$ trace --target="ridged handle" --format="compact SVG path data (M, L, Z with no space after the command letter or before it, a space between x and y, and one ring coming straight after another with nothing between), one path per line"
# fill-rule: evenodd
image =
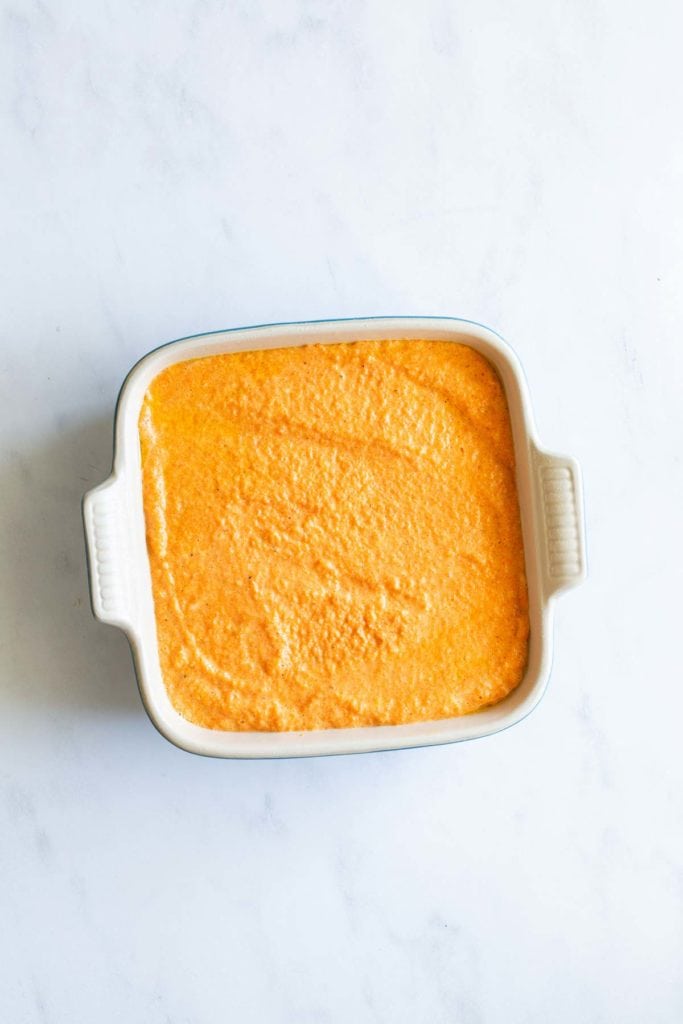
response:
M546 590L549 596L560 591L579 584L586 577L586 562L582 484L579 465L573 458L537 451L538 482L544 534Z
M86 495L83 506L85 530L89 561L90 586L93 611L98 620L126 629L131 626L134 616L133 600L134 596L130 580L130 563L122 497L123 491L116 477L112 477L103 484Z

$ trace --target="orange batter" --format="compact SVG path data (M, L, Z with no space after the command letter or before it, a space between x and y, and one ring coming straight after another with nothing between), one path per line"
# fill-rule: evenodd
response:
M174 706L188 720L214 729L280 731L412 722L462 715L503 699L521 680L526 663L529 625L526 584L510 422L503 388L493 367L470 347L449 342L393 340L299 347L214 356L177 363L156 376L148 390L140 416L144 504L162 676Z

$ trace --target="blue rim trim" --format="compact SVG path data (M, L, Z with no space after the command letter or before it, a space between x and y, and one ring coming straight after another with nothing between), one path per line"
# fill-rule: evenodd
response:
M217 329L179 337L160 344L151 349L138 359L126 376L126 379L143 359L169 345L202 337L208 337L223 334L274 327L319 325L335 323L350 323L362 321L399 320L431 320L467 324L471 326L478 327L494 335L509 348L509 344L501 334L481 322L466 318L442 315L399 314L401 315L380 315L314 319L310 320L278 321Z

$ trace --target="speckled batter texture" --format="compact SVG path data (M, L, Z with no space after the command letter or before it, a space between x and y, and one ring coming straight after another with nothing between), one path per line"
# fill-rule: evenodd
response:
M279 731L411 722L463 715L501 700L520 682L526 665L529 627L526 584L510 422L503 388L491 364L469 347L448 342L391 340L302 347L214 356L177 363L156 376L148 390L140 416L144 504L162 674L174 707L188 720L214 729Z

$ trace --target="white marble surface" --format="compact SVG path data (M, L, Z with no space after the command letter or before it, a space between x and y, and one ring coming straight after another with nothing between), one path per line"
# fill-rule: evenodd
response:
M683 470L683 90L680 4L669 2L332 2L11 0L4 5L0 95L2 240L0 375L1 638L0 652L0 1020L7 1022L166 1024L397 1022L524 1024L683 1021L683 800L681 627ZM529 720L498 737L457 747L305 762L218 763L178 752L155 733L140 706L124 636L91 620L79 512L81 493L109 472L111 418L118 386L131 363L158 343L189 333L265 321L383 313L456 314L485 322L509 337L526 367L543 442L581 458L586 486L591 580L558 605L556 663L548 696Z

